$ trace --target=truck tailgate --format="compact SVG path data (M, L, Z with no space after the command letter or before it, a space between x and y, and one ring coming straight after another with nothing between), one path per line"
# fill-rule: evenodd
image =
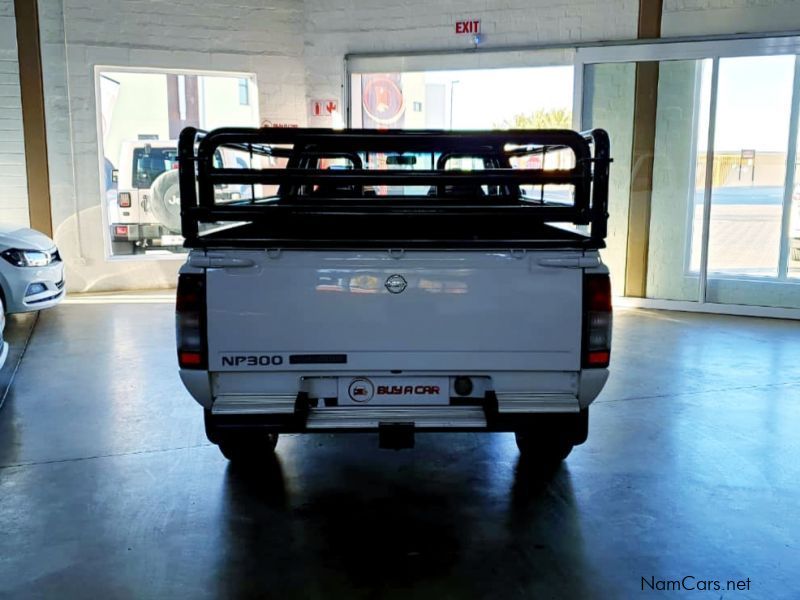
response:
M426 370L458 372L500 370L553 371L579 371L582 306L582 269L554 265L558 259L580 258L581 251L418 251L393 254L383 251L291 251L275 252L238 250L230 254L246 266L207 269L207 295L209 370L214 371L325 371ZM214 256L225 257L226 251L213 251Z

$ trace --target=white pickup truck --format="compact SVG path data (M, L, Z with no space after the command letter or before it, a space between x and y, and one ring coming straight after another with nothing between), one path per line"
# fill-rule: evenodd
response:
M251 462L274 450L279 432L377 432L381 448L412 447L416 432L473 431L513 432L527 464L556 465L587 438L589 406L607 381L611 335L611 303L608 271L597 254L606 236L609 146L605 131L546 130L460 133L299 129L228 129L211 131L183 130L179 145L182 229L190 253L178 279L176 332L180 374L185 386L204 409L207 436L232 461ZM231 184L259 186L249 200L221 201L214 189ZM220 147L247 157L247 168L220 167L212 159ZM514 168L531 164L530 155L539 156L536 169Z

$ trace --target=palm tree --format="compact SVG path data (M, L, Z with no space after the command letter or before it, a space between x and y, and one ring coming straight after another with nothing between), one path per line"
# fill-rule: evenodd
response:
M510 121L506 119L500 124L496 123L492 126L496 129L560 129L571 128L572 122L572 115L571 110L562 108L555 108L550 110L540 109L528 114L521 113L514 115Z

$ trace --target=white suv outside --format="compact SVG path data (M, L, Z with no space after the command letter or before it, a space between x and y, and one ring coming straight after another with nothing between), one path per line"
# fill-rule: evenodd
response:
M180 234L180 203L176 185L174 194L155 197L154 185L158 177L177 168L177 142L173 140L136 140L123 142L121 146L119 168L115 171L117 188L108 192L107 196L112 255L127 255L145 252L146 248L153 246L178 248L184 242Z
M115 256L144 253L149 247L181 252L184 239L181 234L180 205L180 190L178 180L177 140L135 140L122 142L119 169L112 172L112 182L116 187L107 190L108 215L111 244L111 254ZM230 153L222 149L214 155L215 166L235 166L242 168L248 166L240 153ZM221 186L216 195L221 199L237 200L248 197L250 186Z

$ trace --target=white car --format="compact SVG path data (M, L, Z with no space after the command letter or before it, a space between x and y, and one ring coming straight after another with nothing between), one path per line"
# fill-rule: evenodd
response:
M63 297L65 292L63 263L53 240L41 233L32 229L0 224L0 295L6 313L16 313L34 311L55 306Z
M5 343L4 337L5 321L6 323L4 307L2 302L0 299L0 368L2 368L6 361L8 353L8 345L6 341Z
M792 203L791 208L792 212L790 224L790 256L791 260L800 262L800 183L798 183L793 190Z

